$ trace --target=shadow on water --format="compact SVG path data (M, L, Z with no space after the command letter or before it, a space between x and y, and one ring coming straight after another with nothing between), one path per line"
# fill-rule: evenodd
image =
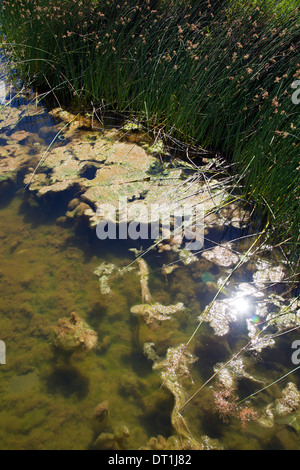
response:
M132 240L129 238L123 240L115 239L108 239L100 240L97 235L96 229L90 229L86 219L82 218L80 221L76 222L74 229L74 235L68 238L67 243L74 245L72 246L82 247L84 241L84 256L87 263L93 258L96 257L100 258L104 256L104 258L113 254L113 257L120 260L126 260L129 262L134 261L135 255L129 250L134 249L146 252L153 244L153 240ZM152 252L146 255L147 260L154 257Z
M217 337L212 334L210 336L209 333L210 328L206 327L206 334L202 333L198 343L194 350L195 354L198 359L194 367L199 370L200 375L204 381L213 375L214 371L214 367L217 362L225 362L229 360L232 356L232 352L227 342L227 338Z
M0 180L0 209L2 209L8 206L14 197L16 193L16 185L14 181L5 181L1 182Z
M135 347L131 354L127 354L122 357L121 360L122 363L125 368L131 367L134 372L138 377L145 378L149 377L152 372L152 364L145 356L141 350L139 350Z
M59 394L66 398L75 397L80 400L86 398L89 392L89 379L82 374L79 369L71 365L65 364L56 366L49 374L46 378L47 389L49 394Z
M53 225L59 217L65 216L70 200L77 196L79 192L78 184L66 191L58 193L52 193L47 195L42 198L37 199L33 196L24 192L24 200L20 207L20 212L24 218L24 223L31 224L32 228L37 228L41 225ZM72 225L70 221L70 226Z
M148 435L153 436L157 435L157 430L159 429L161 435L166 436L171 436L174 432L171 423L170 418L174 405L174 400L171 394L168 398L166 396L158 398L156 402L149 403L143 415L140 419L140 423L142 427L146 429Z

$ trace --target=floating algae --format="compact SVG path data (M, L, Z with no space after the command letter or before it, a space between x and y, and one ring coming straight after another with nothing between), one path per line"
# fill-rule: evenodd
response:
M143 258L138 258L137 261L139 268L138 274L140 277L140 282L142 295L142 299L143 303L147 303L151 302L152 298L150 291L148 286L149 272L148 266L146 262Z
M283 424L287 424L297 431L300 431L300 393L296 386L293 382L289 382L282 392L281 398L277 399L272 403L268 404L263 411L260 417L259 422L260 425L266 428L272 428L276 423Z
M98 276L99 278L100 290L102 294L106 295L111 293L111 289L109 284L109 280L112 275L112 273L116 271L116 266L112 263L107 263L103 262L98 266L94 272L94 274Z
M275 405L275 410L277 414L282 415L287 415L297 410L300 406L300 393L294 383L290 382L285 388L282 393L282 397L276 400Z
M209 251L204 251L202 254L203 257L210 261L219 265L223 267L228 267L236 265L239 261L239 257L233 250L231 243L225 243L220 245L219 245Z
M166 276L170 274L178 268L180 266L177 264L174 264L170 265L163 265L162 270L162 274L166 275Z
M148 285L149 271L148 266L145 260L141 258L137 260L139 265L139 269L138 273L140 277L140 282L143 302L148 302L142 304L131 307L130 311L134 314L141 317L146 324L151 328L155 328L157 322L159 322L171 319L171 315L177 312L184 310L184 305L180 302L174 305L166 306L156 302L152 301L152 297Z
M223 363L217 364L214 368L214 372L218 374L218 380L219 384L228 389L232 390L236 390L238 382L241 378L246 378L252 381L257 382L262 382L247 372L245 368L244 358L236 358L229 363L225 368Z
M259 259L256 264L257 271L253 275L253 280L255 284L258 288L262 288L266 287L266 285L274 283L278 283L282 281L286 276L286 270L284 266L280 265L275 266L267 260Z
M251 340L251 345L250 349L260 352L265 348L274 346L276 336L290 329L296 328L300 326L300 301L296 299L292 299L288 300L277 294L272 293L266 298L257 303L255 313L255 318L259 319L265 323L263 324L272 326L272 334L267 332L268 333L261 334L261 329L251 319L247 319L248 335Z
M185 384L186 380L193 382L189 371L189 366L197 360L193 355L186 351L185 345L182 344L175 348L168 348L165 359L157 360L153 365L153 369L159 371L164 387L170 391L174 397L174 407L171 416L171 422L173 427L177 434L181 449L192 450L198 450L203 449L203 445L201 443L194 440L180 411L186 401L186 388Z
M105 295L111 294L112 291L109 282L112 277L117 277L123 275L133 269L135 268L130 266L123 268L118 267L113 263L109 263L103 262L95 269L94 274L99 277L100 292Z
M237 313L231 308L229 300L225 299L226 300L218 300L214 301L212 305L210 304L206 307L203 314L198 317L200 322L202 318L205 318L205 321L209 322L211 327L214 329L215 334L219 336L223 336L227 334L230 330L230 323L237 320Z
M167 306L156 303L151 304L144 304L138 305L131 307L131 312L136 315L140 316L147 325L151 328L155 327L155 323L158 322L167 320L171 319L171 315L177 312L181 311L185 308L183 303L178 303L174 305Z

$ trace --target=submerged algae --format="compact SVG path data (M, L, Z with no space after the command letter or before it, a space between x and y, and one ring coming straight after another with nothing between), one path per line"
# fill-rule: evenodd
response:
M138 275L140 276L140 282L142 297L142 302L144 303L148 303L152 301L152 297L148 286L149 272L148 266L146 262L143 258L139 258L138 257L137 262L139 269Z
M171 422L174 429L178 434L182 449L191 449L196 450L203 449L202 445L194 440L190 433L187 425L180 411L186 400L186 395L184 383L186 379L192 380L189 370L189 365L193 364L196 360L191 353L187 352L185 345L180 345L176 348L168 348L168 349L165 359L157 360L153 365L153 369L159 371L164 385L171 392L174 397L174 407L171 416Z
M57 325L54 329L54 335L53 342L56 347L61 350L67 352L73 352L78 350L89 351L95 348L97 344L97 334L92 330L90 328L87 323L80 318L75 312L70 313L70 318L64 318L59 320Z
M197 361L197 358L187 351L186 345L182 344L175 348L168 348L165 358L160 358L156 357L153 364L153 370L160 372L163 387L169 390L174 398L174 406L171 415L171 421L175 434L166 439L162 436L152 437L143 449L158 450L201 450L222 449L220 442L205 435L198 436L197 438L193 437L188 424L182 413L182 409L186 403L189 386L193 381L189 368L193 363Z

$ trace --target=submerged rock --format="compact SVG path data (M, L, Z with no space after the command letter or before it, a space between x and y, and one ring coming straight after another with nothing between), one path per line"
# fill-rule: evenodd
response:
M97 334L92 330L86 322L81 319L77 313L72 312L69 318L64 318L59 320L57 325L54 330L53 344L59 349L66 352L73 352L82 350L85 351L90 351L96 347L97 343Z

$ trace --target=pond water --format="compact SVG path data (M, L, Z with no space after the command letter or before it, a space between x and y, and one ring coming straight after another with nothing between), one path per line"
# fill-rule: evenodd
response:
M6 345L6 364L0 364L0 449L214 449L298 449L300 426L300 380L298 371L248 400L243 400L297 367L292 361L292 343L300 337L297 331L300 321L299 301L288 291L293 279L281 252L265 247L245 258L254 241L251 222L245 229L234 224L210 227L205 233L204 249L193 256L181 257L182 252L166 244L147 251L151 243L125 240L102 241L97 238L95 228L82 213L70 215L70 202L82 195L81 186L71 184L41 193L41 186L25 187L48 147L71 150L72 142L88 144L94 149L95 132L76 126L76 136L69 130L61 134L64 138L55 139L63 125L53 113L39 103L32 92L9 90L7 85L6 103L0 110L0 279L1 293L0 316L0 338ZM69 318L74 311L97 336L97 344L89 349L79 348L69 351L59 348L54 340L59 320ZM111 266L122 269L130 265L133 269L109 279L109 293L103 292L98 266ZM45 187L66 181L66 175L53 181L53 168L41 166L38 177ZM98 165L95 170L85 167L84 177L90 185L99 169ZM141 246L147 254L141 259L131 249L140 250ZM220 372L209 381L218 368ZM85 195L85 204L91 200Z

